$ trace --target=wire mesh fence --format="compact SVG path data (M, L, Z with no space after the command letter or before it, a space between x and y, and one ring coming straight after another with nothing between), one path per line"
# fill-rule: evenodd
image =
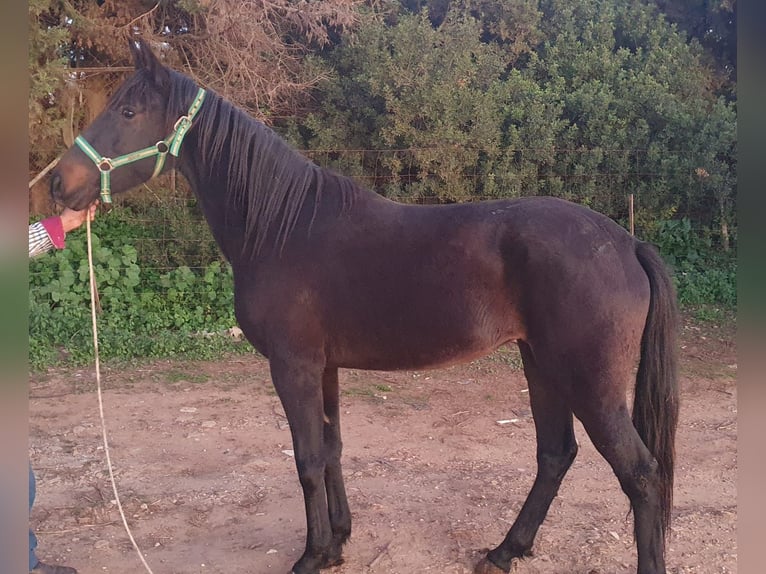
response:
M683 217L690 219L694 234L715 235L716 198L699 174L701 161L688 152L677 152L675 161L656 162L652 150L642 149L462 149L440 147L436 148L372 149L323 149L301 150L304 155L317 165L351 177L361 186L400 202L422 204L476 201L537 195L552 195L587 205L608 215L629 230L632 199L637 235L642 236L660 218ZM182 177L165 175L116 198L112 214L98 216L105 223L99 231L135 247L144 271L162 274L184 265L198 271L212 262L222 260L194 197Z

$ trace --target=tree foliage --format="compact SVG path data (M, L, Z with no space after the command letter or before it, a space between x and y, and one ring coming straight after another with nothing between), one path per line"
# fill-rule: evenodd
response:
M298 144L311 148L385 149L391 152L360 165L360 171L374 169L379 191L392 195L408 195L424 201L461 201L469 198L551 194L587 204L616 218L627 217L627 194L634 193L646 226L676 213L724 231L734 224L734 195L736 176L736 105L718 94L701 45L688 39L653 6L627 1L544 0L537 2L406 2L393 12L370 14L354 37L348 37L327 57L337 73L317 90L318 109L290 132ZM517 43L508 39L513 34L497 14L514 6Z
M737 0L652 0L655 5L666 15L669 21L674 23L702 46L714 73L713 79L716 84L716 89L720 94L732 99L736 97L736 72L737 38L736 30L737 14Z
M421 201L439 202L541 194L557 195L583 203L621 220L627 216L626 194L635 194L640 226L648 230L660 220L678 216L717 230L719 243L727 247L736 230L736 68L734 59L736 0L686 0L676 3L659 0L376 0L162 0L33 0L30 4L30 110L31 168L40 169L68 144L79 127L97 110L130 63L125 39L139 33L151 39L165 60L279 129L309 154L323 150L377 150L366 154L327 153L325 164L365 178L379 193Z
M39 169L59 152L64 145L71 145L65 132L75 132L104 105L106 95L124 78L125 68L132 65L126 40L139 34L150 41L168 64L184 71L260 118L292 113L301 106L309 88L323 77L323 68L304 56L318 50L355 25L357 0L331 0L320 2L304 0L33 0L29 4L30 69L32 88L30 95L30 136L34 142L56 141L56 147L38 146L39 156L32 156L32 167ZM87 104L90 96L94 101L90 110Z
M60 139L66 119L65 108L56 105L55 95L64 87L64 72L67 62L59 48L68 40L68 33L66 29L57 26L50 13L50 0L31 0L28 4L29 22L29 65L30 79L29 104L29 141L32 152L31 164L35 167L42 167L36 153L45 142Z

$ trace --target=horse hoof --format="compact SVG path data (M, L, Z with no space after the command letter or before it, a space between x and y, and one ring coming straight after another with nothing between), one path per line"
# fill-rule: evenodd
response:
M482 560L478 563L474 569L474 574L507 574L507 572L501 569L491 562L486 558L482 558Z

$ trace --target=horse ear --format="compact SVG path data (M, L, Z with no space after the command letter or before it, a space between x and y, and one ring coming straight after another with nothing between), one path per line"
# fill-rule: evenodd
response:
M157 87L163 87L166 83L168 75L167 69L162 65L152 50L147 42L141 39L129 40L129 47L133 57L136 71L143 70L147 70L156 83Z

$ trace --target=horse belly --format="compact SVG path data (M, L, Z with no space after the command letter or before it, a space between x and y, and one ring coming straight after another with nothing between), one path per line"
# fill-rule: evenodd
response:
M335 334L326 352L328 363L339 367L381 370L396 370L438 368L470 361L488 354L504 344L515 340L521 336L521 325L515 315L506 308L494 308L472 302L466 302L436 306L432 303L408 306L397 313L364 313L345 324L355 326Z
M416 345L405 348L395 345L386 345L384 341L375 348L352 345L328 354L327 359L327 364L336 367L369 370L391 371L398 370L416 370L442 368L457 364L468 362L487 355L502 345L513 340L509 339L455 347L446 346L438 348Z

